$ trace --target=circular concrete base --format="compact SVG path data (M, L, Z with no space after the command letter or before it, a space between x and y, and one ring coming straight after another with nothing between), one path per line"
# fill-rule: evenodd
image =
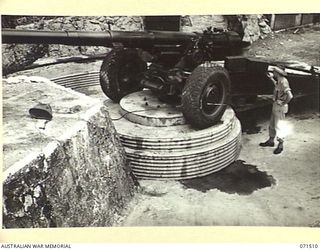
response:
M178 108L161 102L153 95L151 91L143 91L128 95L121 100L120 105L109 100L105 100L105 106L108 110L124 148L131 165L133 173L139 178L148 179L172 179L176 180L187 179L204 176L220 170L226 167L231 163L236 160L239 155L241 146L241 126L239 121L235 116L234 112L231 108L227 108L219 123L211 127L200 130L194 128L187 124L182 114ZM72 83L77 78L76 85L88 76L78 75L72 75ZM64 86L70 81L69 77L63 78L62 76L59 80Z
M232 130L225 138L213 143L211 143L204 147L193 147L186 150L173 152L174 151L168 150L159 151L153 150L143 151L126 148L126 152L134 173L137 177L145 179L177 179L175 180L187 179L204 176L220 170L236 160L240 152L241 128L239 121L236 121Z
M187 179L204 176L220 170L236 160L240 152L241 142L241 126L239 121L235 116L234 111L230 108L227 109L222 117L221 122L211 127L200 130L194 128L187 124L175 125L163 127L150 126L148 122L148 126L141 124L132 122L132 116L129 121L126 114L123 118L123 111L119 106L109 101L104 102L109 110L111 117L115 119L114 124L124 147L132 168L133 173L139 178L146 179L171 179L176 180ZM156 120L158 110L153 113L153 122ZM139 113L135 113L135 120L140 119Z
M186 123L182 112L177 109L177 107L171 105L160 101L150 90L143 90L145 91L136 92L128 95L121 99L120 104L121 109L120 110L121 114L125 116L125 118L131 122L147 126L160 127L164 127L176 125L181 125Z
M114 121L118 133L124 146L128 148L139 150L165 150L176 151L187 150L198 147L205 147L224 138L229 135L233 128L236 118L233 110L229 108L223 115L220 123L208 128L200 130L194 128L189 125L179 125L164 127L154 127L133 123L125 119Z

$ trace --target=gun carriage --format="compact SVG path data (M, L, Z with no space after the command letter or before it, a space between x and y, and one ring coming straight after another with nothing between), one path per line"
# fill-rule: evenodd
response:
M113 101L118 102L126 95L144 88L150 89L158 95L160 99L177 104L181 104L182 111L186 119L192 125L198 128L206 128L218 122L230 101L232 95L256 96L258 94L272 94L272 86L266 76L269 67L272 63L261 60L246 58L239 55L248 44L242 41L241 36L235 32L212 28L208 28L204 33L171 31L147 31L141 32L119 31L92 32L78 31L60 31L2 30L2 43L54 44L60 44L78 46L103 46L112 48L103 61L100 71L100 82L103 92ZM294 92L312 93L319 88L319 73L308 69L305 75L289 74L288 78ZM225 60L224 67L210 62L217 60Z

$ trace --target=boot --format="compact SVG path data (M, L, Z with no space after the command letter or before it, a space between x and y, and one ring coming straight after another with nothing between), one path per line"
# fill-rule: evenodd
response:
M274 144L274 139L273 138L269 138L267 141L259 144L261 147L272 147L276 144Z
M276 154L280 154L283 150L283 142L279 142L278 146L277 147L274 151L273 153Z

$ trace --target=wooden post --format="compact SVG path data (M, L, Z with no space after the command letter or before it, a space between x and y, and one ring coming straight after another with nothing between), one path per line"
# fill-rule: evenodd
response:
M273 14L271 15L270 28L273 30L275 26L275 14Z
M297 14L295 20L295 26L300 26L302 23L302 14Z

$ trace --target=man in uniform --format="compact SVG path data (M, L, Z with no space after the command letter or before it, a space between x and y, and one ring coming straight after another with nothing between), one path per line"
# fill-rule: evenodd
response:
M277 136L278 145L276 149L274 150L274 154L279 154L283 151L284 145L283 147L284 142L283 133L279 124L282 119L284 121L285 115L288 111L288 104L293 97L288 81L285 76L287 75L285 71L278 67L274 67L273 72L273 76L268 73L267 75L275 85L273 97L273 104L269 127L269 139L265 142L259 144L260 146L265 147L272 147L275 145L274 141Z

